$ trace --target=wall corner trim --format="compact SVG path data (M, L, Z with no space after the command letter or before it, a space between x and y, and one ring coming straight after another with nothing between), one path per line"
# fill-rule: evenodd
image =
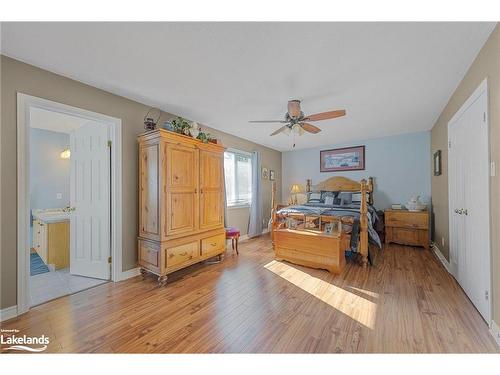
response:
M431 247L433 251L436 256L440 261L444 267L448 272L448 273L452 274L451 270L451 266L435 243L433 243Z
M491 325L489 330L491 335L492 335L495 340L495 341L499 348L500 346L500 327L496 324L494 320L492 320L491 323Z
M130 278L135 277L140 275L140 267L136 267L126 271L122 271L116 281L121 281L126 280Z
M17 305L13 306L11 306L0 310L0 322L1 322L17 317L18 313Z

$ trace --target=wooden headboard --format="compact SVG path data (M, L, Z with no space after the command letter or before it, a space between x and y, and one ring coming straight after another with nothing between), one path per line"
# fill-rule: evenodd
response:
M310 192L313 188L318 191L332 191L339 192L337 191L356 192L365 192L368 196L368 203L372 205L373 203L373 178L369 176L368 181L364 179L358 182L347 178L346 177L336 176L320 182L316 185L312 185L312 180L308 178L306 185L306 192Z

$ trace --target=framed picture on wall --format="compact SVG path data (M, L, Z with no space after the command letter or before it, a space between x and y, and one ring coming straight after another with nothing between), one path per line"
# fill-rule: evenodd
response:
M357 146L355 147L351 147L320 151L320 171L323 172L348 171L361 170L365 170L365 146Z
M267 180L269 176L269 173L268 168L264 167L262 169L262 178L263 180Z
M437 150L433 155L434 174L434 176L437 176L441 175L442 171L441 170L441 150Z
M269 179L272 181L276 180L275 179L275 171L273 170L269 170Z

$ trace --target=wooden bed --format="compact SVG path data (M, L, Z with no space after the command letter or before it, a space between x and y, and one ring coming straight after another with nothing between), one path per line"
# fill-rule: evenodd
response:
M328 216L313 216L301 214L296 214L299 224L293 226L285 219L279 215L277 211L287 206L275 204L275 189L273 186L272 236L276 260L285 260L289 262L314 268L325 269L332 273L340 273L345 265L345 250L349 248L351 234L346 232L344 224L353 224L353 217ZM373 178L364 179L359 182L343 177L333 177L314 185L314 191L349 192L361 193L359 228L360 232L359 236L358 253L360 263L364 268L368 263L369 240L368 235L368 203L373 204ZM337 231L327 234L324 229L327 223L333 223ZM313 187L311 180L307 180L306 189L309 193ZM293 215L287 214L287 218Z

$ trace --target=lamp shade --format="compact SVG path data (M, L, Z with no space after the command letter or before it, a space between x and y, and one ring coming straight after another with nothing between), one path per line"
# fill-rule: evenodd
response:
M290 192L292 194L297 194L302 192L302 187L298 184L293 184Z

